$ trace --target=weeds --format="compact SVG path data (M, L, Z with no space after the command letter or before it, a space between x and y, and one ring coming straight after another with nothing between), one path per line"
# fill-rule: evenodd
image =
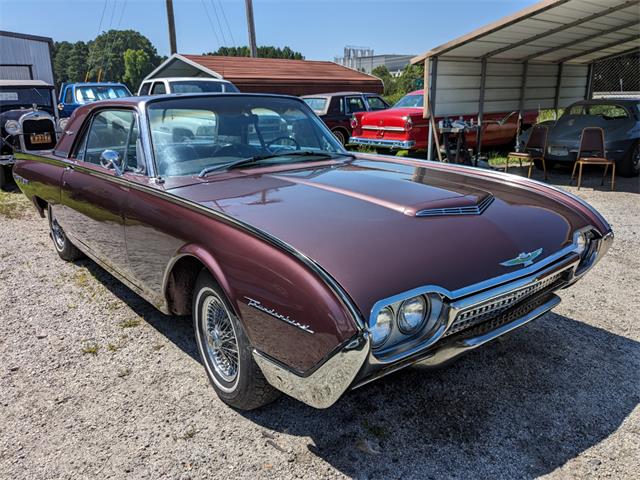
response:
M100 347L98 344L92 343L94 344L89 344L84 346L82 350L83 354L86 354L97 355L98 351L99 351Z
M139 326L141 322L139 319L128 319L118 324L122 328L133 328Z

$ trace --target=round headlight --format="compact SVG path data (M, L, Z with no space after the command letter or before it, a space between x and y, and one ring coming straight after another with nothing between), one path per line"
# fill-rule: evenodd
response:
M423 296L417 296L404 301L399 309L398 320L398 326L401 332L406 334L410 334L414 333L421 328L426 317L427 309L427 304Z
M16 135L20 133L21 131L20 125L18 121L14 120L9 120L5 123L4 127L6 131L9 135Z
M580 233L577 237L576 242L576 246L574 250L574 251L580 255L582 255L586 249L587 243L586 236L582 233Z
M389 307L385 307L377 315L375 324L370 329L373 349L374 348L378 347L385 343L391 334L393 319L393 312Z
M69 118L60 118L58 122L58 128L63 131L64 131L69 121Z

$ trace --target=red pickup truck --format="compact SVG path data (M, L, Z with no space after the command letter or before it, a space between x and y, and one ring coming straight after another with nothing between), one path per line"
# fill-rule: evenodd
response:
M423 150L427 148L428 138L428 121L423 116L424 90L418 90L408 94L398 101L394 106L387 110L355 113L352 118L352 135L350 139L351 144L361 145L373 147L380 153L387 153L391 151L402 149L415 150ZM500 146L515 143L518 120L518 111L499 113L489 113L484 115L482 142L483 146ZM524 125L530 125L536 122L537 111L526 111L524 117ZM476 131L470 131L466 136L467 146L476 147ZM477 114L462 116L465 121L477 120ZM436 116L436 123L443 118ZM452 116L453 120L460 117Z

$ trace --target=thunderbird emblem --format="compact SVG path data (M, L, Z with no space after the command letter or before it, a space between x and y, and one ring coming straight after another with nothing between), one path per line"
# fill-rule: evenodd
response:
M521 252L518 256L514 258L500 263L500 265L507 267L518 266L518 265L527 266L532 265L537 257L539 257L542 253L544 249L541 248L531 252Z

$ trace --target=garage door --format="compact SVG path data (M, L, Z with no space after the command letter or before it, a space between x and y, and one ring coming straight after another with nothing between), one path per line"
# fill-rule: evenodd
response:
M31 65L0 65L0 79L7 80L32 80Z

